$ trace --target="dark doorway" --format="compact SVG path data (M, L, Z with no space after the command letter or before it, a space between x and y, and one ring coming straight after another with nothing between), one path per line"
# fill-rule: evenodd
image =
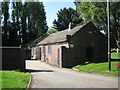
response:
M41 60L41 48L39 47L37 47L36 56L37 60Z
M40 55L39 53L39 58L41 61L41 46L39 49L40 51L39 50Z

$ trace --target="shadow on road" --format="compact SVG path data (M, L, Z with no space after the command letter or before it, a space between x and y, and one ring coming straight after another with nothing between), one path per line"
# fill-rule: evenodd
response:
M26 69L26 72L55 72L52 70L36 70L30 69Z

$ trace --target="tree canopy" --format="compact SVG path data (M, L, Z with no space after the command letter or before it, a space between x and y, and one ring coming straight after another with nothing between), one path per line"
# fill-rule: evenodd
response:
M78 2L77 4L76 2L77 8L77 12L81 14L80 17L84 19L83 22L86 23L86 22L91 20L99 29L100 30L104 30L104 31L107 35L107 3L105 2ZM120 2L111 2L110 5L110 25L111 35L111 39L114 39L116 41L116 45L120 48L120 9L119 5L120 7Z
M58 30L52 27L49 29L48 28L47 35L58 32Z
M3 38L2 36L3 41L2 39L2 44L6 46L19 46L21 44L25 44L32 40L33 40L39 37L40 36L44 36L46 34L48 27L46 21L46 17L43 3L41 2L24 2L26 3L18 2L12 2L12 4L11 4L8 2L2 2L2 15L3 19L2 34ZM10 14L9 10L9 5L12 9L12 14L10 17L9 12Z
M59 31L66 29L67 29L70 22L72 23L72 29L74 27L82 21L82 20L83 19L79 18L79 14L73 9L72 8L66 9L68 8L62 8L64 9L60 9L60 11L58 11L57 15L58 19L57 20L55 19L53 23L54 27L55 28Z

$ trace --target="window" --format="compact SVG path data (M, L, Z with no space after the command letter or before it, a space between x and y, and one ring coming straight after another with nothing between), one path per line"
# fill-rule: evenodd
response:
M73 48L74 46L74 44L70 43L69 46L69 48Z
M42 50L43 54L45 54L45 47L44 45Z
M48 47L48 54L51 54L52 53L52 49L50 45Z
M91 34L93 32L91 31L87 32Z

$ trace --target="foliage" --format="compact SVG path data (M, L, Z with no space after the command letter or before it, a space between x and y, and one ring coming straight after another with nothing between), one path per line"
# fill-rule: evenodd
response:
M105 74L118 75L118 71L115 66L117 62L118 64L118 61L117 61L112 61L111 64L111 71L108 71L108 62L100 63L92 63L85 65L81 66L77 66L73 68L80 70L78 71L82 71L92 73L96 73Z
M99 29L100 30L104 30L107 35L107 3L105 2L78 2L80 3L76 3L77 7L77 12L82 14L79 16L82 17L84 19L84 23L86 23L86 22L91 20ZM120 21L120 6L119 8L120 2L111 2L110 5L110 20L111 34L112 38L114 38L116 42L116 44L119 48L120 46L120 23L119 25Z
M31 33L33 33L33 36L31 37L36 38L38 37L46 34L48 27L46 21L46 19L44 7L42 2L36 2L32 3L28 2L30 3L27 2L27 11L30 12L31 12L28 16L29 26L28 24L29 28L28 26L29 30L29 32L31 28Z
M2 40L3 39L2 41L7 41L8 38L7 35L8 30L9 32L8 28L8 24L9 20L8 22L9 16L9 3L7 2L2 2L2 6L1 4L2 8L2 18L4 15L3 21L4 19L3 25L5 25L1 28L3 28L2 31L2 38L3 36ZM6 45L7 43L8 42L3 43Z
M47 34L47 35L58 32L58 30L52 27L53 28L48 29Z
M0 71L1 72L2 72L2 86L3 90L5 88L26 88L29 81L29 74L27 73L22 73L13 71Z
M69 9L63 8L64 9L60 9L60 11L58 11L57 15L58 19L57 20L55 19L53 23L54 24L54 28L55 28L59 31L66 29L67 29L70 22L72 23L72 28L76 26L78 23L79 25L82 20L83 19L79 18L79 15L74 9L70 8Z
M112 53L111 54L111 59L120 59L120 53L114 52Z
M45 13L44 6L42 2L24 2L26 3L18 2L12 2L12 4L4 2L3 1L2 6L3 11L2 13L4 21L3 19L3 27L2 25L3 32L2 30L3 36L3 45L8 46L19 46L21 44L25 44L29 42L31 40L33 40L39 37L40 36L44 36L46 34L48 27L46 22L46 18ZM10 16L9 18L9 13L11 13L7 10L9 10L9 5L12 9L12 16L11 14L12 20L11 20Z

